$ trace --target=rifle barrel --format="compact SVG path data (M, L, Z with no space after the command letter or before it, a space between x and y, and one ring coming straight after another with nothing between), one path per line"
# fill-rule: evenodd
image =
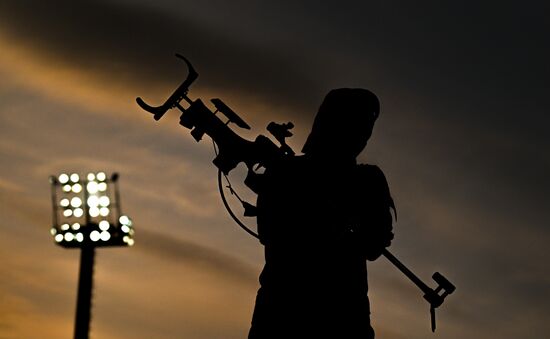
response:
M401 271L426 294L432 293L434 291L428 286L419 278L411 271L400 261L390 252L386 248L382 253L385 257Z

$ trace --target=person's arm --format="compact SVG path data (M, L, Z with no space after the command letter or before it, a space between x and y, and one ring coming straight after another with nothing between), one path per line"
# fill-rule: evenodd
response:
M382 253L385 248L389 247L394 236L393 231L393 222L395 211L394 203L390 193L388 184L384 174L377 166L371 165L361 165L360 170L362 171L361 176L366 181L363 187L366 199L361 202L361 226L358 230L362 239L362 244L366 259L372 261L377 259Z

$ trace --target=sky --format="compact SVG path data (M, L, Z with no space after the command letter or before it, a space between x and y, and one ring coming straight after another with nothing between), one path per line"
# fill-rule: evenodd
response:
M245 338L248 330L264 256L261 245L233 224L218 196L212 146L207 139L198 144L178 122L178 112L169 112L159 123L135 104L137 95L154 105L162 103L186 75L186 68L173 54L185 54L200 74L189 94L192 99L220 98L250 124L252 131L236 130L249 140L263 133L269 121L295 123L290 146L300 151L324 95L334 87L364 87L379 95L382 110L367 148L358 161L381 166L389 182L399 216L390 250L432 287L431 273L441 272L458 287L438 311L438 330L430 333L428 307L418 289L383 258L368 264L372 322L379 339L542 338L550 332L549 212L550 168L548 123L550 5L543 1L284 1L62 0L50 1L0 0L0 338L69 338L73 333L79 252L56 246L51 236L51 206L48 176L66 172L119 172L122 210L134 220L136 246L96 250L91 338ZM242 167L230 175L244 196L250 196L240 182ZM254 220L245 221L254 228Z

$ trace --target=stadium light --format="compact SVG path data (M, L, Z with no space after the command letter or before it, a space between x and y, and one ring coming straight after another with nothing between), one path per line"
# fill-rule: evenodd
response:
M134 231L131 219L127 215L121 215L118 186L118 174L114 173L109 177L103 172L83 174L73 173L69 174L65 173L50 177L53 218L50 232L56 245L66 248L80 248L81 252L78 291L74 335L74 339L88 339L91 308L91 298L93 282L93 271L96 247L129 246L134 246Z
M51 233L56 244L68 248L80 248L84 246L104 247L111 246L132 246L134 242L133 238L134 232L130 218L120 213L120 207L117 181L119 176L115 173L110 178L103 172L89 173L85 176L76 173L68 174L64 173L57 176L49 177L52 186L53 222ZM105 232L102 237L96 238L94 232ZM75 228L70 225L80 225ZM59 233L63 237L56 237Z

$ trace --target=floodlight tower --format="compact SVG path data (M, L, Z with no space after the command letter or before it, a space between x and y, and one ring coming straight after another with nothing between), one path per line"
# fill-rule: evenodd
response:
M134 245L132 221L125 215L121 215L118 185L118 174L114 173L109 177L103 172L89 173L84 177L76 173L70 174L65 173L50 177L53 212L53 225L50 231L57 245L67 248L81 248L80 266L74 335L74 339L87 339L89 332L95 251L95 247L120 246L130 246Z

